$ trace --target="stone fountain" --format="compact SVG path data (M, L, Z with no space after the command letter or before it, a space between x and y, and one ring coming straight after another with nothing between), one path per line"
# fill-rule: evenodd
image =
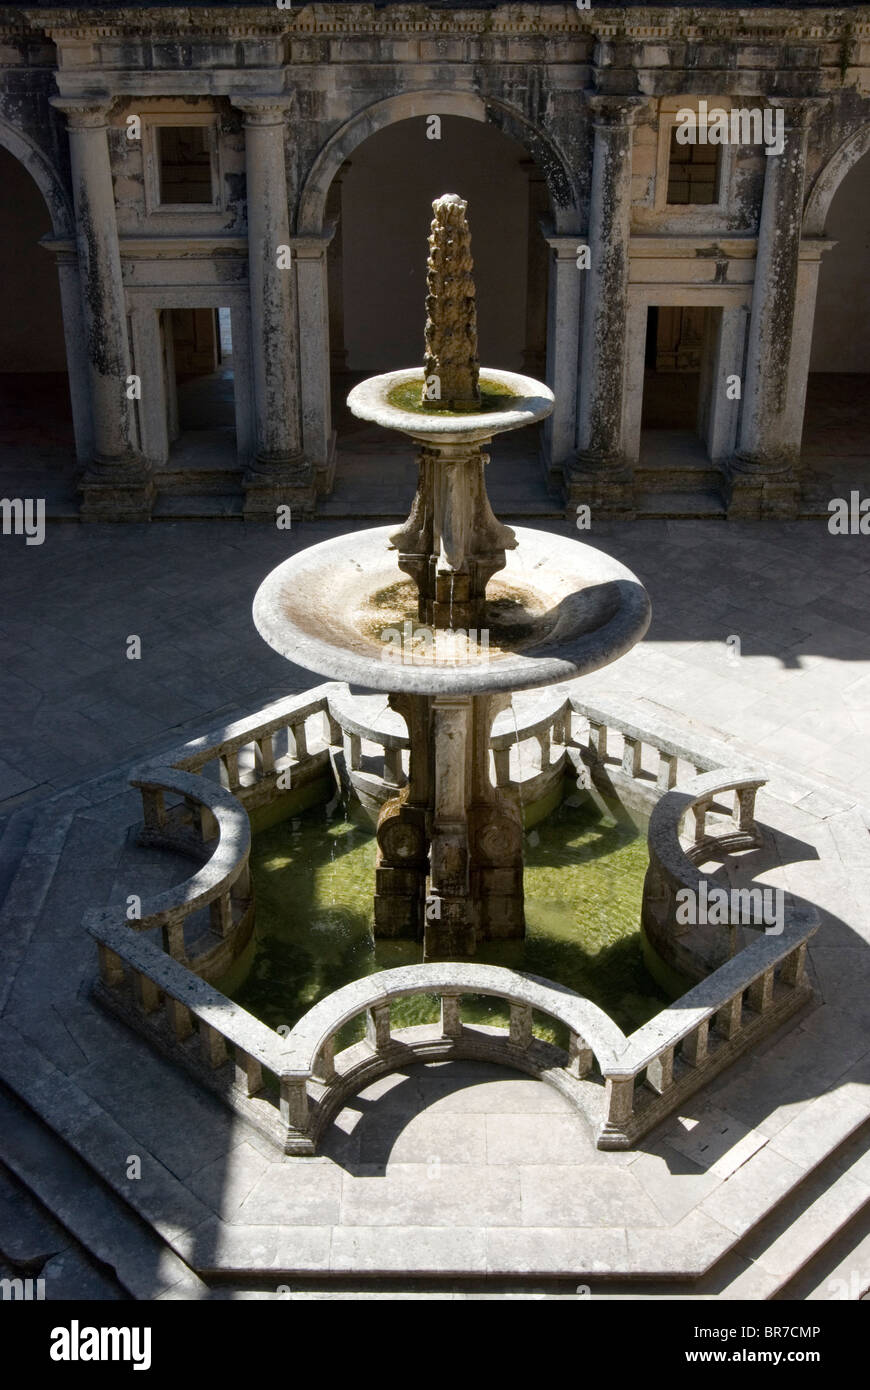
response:
M407 783L379 812L374 916L376 936L423 938L426 959L471 956L480 941L524 936L522 810L517 797L496 789L490 774L490 736L494 718L511 703L511 693L576 678L616 660L644 636L651 615L647 593L624 566L574 538L505 526L494 515L485 489L486 446L496 435L542 420L554 407L549 388L517 373L479 367L474 286L466 202L451 193L435 201L429 246L424 367L387 373L361 382L347 397L354 415L410 436L419 446L417 489L408 520L399 530L373 528L320 543L290 558L269 574L256 594L252 615L260 633L281 655L315 672L388 694L389 704L407 723L410 751Z

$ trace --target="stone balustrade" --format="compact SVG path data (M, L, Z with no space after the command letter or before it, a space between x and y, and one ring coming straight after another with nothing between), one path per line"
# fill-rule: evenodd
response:
M328 747L341 740L341 731L330 713L328 694L334 687L328 683L302 695L290 696L270 704L252 716L214 730L183 746L162 760L181 770L218 780L250 811L271 803L281 793L309 784L324 776L331 776Z
M165 953L203 978L218 978L245 947L253 929L254 903L249 871L251 836L249 818L237 799L221 786L171 767L152 767L149 773L134 778L132 784L141 790L145 814L140 844L169 848L205 861L195 874L161 893L140 900L132 915L128 904L89 911L84 918L88 930L115 927L121 921L136 932L160 928ZM208 907L208 925L197 933L195 917Z
M764 838L754 819L756 795L767 779L755 769L707 772L662 795L651 812L648 834L649 858L642 903L642 924L647 943L659 960L685 980L700 980L748 944L756 928L781 933L788 919L796 922L816 920L813 910L792 904L781 890L751 880L736 889L729 878L727 886L699 870L699 863L761 847ZM707 907L724 888L728 896L728 912L723 922L720 910L708 917ZM776 906L776 921L764 922L762 908L767 904ZM679 903L692 907L689 921L677 911Z
M145 819L142 841L204 856L204 866L189 880L143 903L139 920L123 922L121 908L89 913L86 924L98 943L101 1000L210 1085L290 1153L312 1154L324 1128L346 1100L374 1077L411 1062L462 1057L508 1063L555 1086L587 1116L601 1148L627 1148L695 1090L806 1002L811 993L805 970L806 944L818 925L816 917L793 910L778 934L763 934L720 965L628 1039L598 1007L559 985L498 967L458 962L431 963L381 972L339 989L308 1011L284 1040L210 986L250 934L253 913L247 869L251 809L269 805L288 788L309 785L324 800L336 790L331 755L342 742L349 771L361 772L363 741L383 750L382 781L386 788L400 786L406 735L400 728L375 728L344 685L329 683L303 695L290 697L182 747L164 765L141 768L133 782L142 792ZM697 866L709 855L758 845L753 803L764 778L751 769L722 772L723 748L699 740L689 746L664 727L641 728L615 704L606 710L553 690L550 698L495 727L492 747L498 785L506 785L514 745L537 739L542 767L533 775L563 777L567 760L601 771L610 767L650 789L652 800L650 901L674 941L674 900L679 887L698 889L706 880ZM393 1030L389 1019L392 1001L423 992L441 996L440 1024ZM462 1023L461 998L470 994L502 998L511 1008L508 1029ZM532 1010L546 1014L568 1030L568 1052L534 1035ZM336 1036L345 1023L362 1013L366 1018L366 1040L336 1054ZM206 905L210 914L209 940L203 945L185 938L189 918ZM606 743L611 730L622 738L622 756L612 763ZM730 827L720 834L720 819L725 795L733 797ZM679 763L687 764L694 775L677 790ZM679 834L691 811L692 833L685 848ZM160 926L164 950L142 932Z
M644 727L639 726L630 706L617 700L609 701L606 708L572 696L567 701L571 714L571 743L581 752L587 765L601 769L616 768L626 777L645 784L654 796L671 789L677 784L681 761L695 776L722 767L722 747L693 734L691 743L652 716ZM611 734L619 735L622 747L618 758L610 752ZM584 733L577 726L586 725Z
M379 972L336 990L308 1011L282 1039L144 939L115 926L90 924L100 952L100 996L111 1009L146 1032L162 1052L182 1062L292 1154L312 1155L325 1128L350 1097L378 1076L411 1063L461 1058L509 1064L554 1086L582 1112L594 1130L599 1148L628 1148L676 1106L807 1001L811 991L805 973L806 945L817 924L791 925L781 937L763 937L628 1038L606 1014L588 1000L549 981L494 966L455 962L423 964ZM393 1030L390 1006L399 999L424 993L441 996L440 1023ZM464 995L486 995L509 1003L509 1028L464 1024L460 1004ZM534 1036L533 1011L541 1012L568 1029L568 1051ZM366 1021L366 1039L336 1054L336 1036L345 1024L362 1014Z

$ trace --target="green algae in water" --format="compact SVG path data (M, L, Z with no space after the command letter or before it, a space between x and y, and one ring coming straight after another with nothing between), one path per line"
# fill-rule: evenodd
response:
M480 404L461 409L451 407L449 403L436 400L422 402L421 397L423 380L422 376L397 384L387 394L387 402L393 407L421 415L453 415L482 414L509 409L518 397L501 383L483 377L479 379Z
M257 902L255 931L251 946L220 984L224 992L271 1027L294 1024L307 1009L338 987L375 971L422 961L421 942L372 939L376 841L369 826L339 817L329 820L322 806L253 836L251 866ZM593 810L564 804L525 838L525 941L485 943L473 959L538 974L570 987L604 1008L627 1034L668 1004L643 962L639 922L642 887L647 864L646 838L631 827L600 818ZM424 994L391 1004L392 1025L400 1028L439 1019L438 997ZM464 1021L507 1026L510 1012L505 1002L470 995L462 1000ZM544 1016L535 1016L536 1034L565 1046L564 1030ZM363 1037L363 1022L358 1017L337 1036L339 1049Z

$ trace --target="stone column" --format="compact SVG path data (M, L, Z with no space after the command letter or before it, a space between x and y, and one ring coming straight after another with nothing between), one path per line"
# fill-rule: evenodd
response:
M625 458L623 439L623 403L625 372L626 321L628 300L631 191L631 156L634 119L644 104L643 98L594 94L588 98L593 120L594 138L588 242L590 250L590 269L578 273L586 275L580 357L577 456L565 479L568 503L588 502L600 517L630 513L633 506L632 472Z
M149 517L155 489L147 463L139 452L134 400L127 396L127 379L132 373L125 300L107 132L107 113L115 98L54 98L51 103L67 115L84 329L91 400L93 455L80 480L82 520L141 520Z
M296 259L299 307L302 438L305 458L314 469L317 493L324 496L331 491L334 473L336 434L332 427L331 409L328 263L327 254L335 224L328 227L322 237L298 237L292 242Z
M547 219L549 211L549 196L544 175L534 160L522 160L521 164L529 179L528 194L527 268L525 344L522 371L537 379L541 379L545 369L547 328L547 293L548 255L540 224Z
M583 276L587 273L577 268L577 248L584 243L584 238L576 234L571 236L546 235L546 240L551 252L549 272L546 371L546 381L555 395L555 409L544 423L544 439L548 469L561 473L562 468L572 457L575 444L580 322Z
M287 504L307 512L314 506L314 470L305 461L302 449L295 259L291 251L285 157L285 119L287 99L277 95L234 97L233 102L245 115L249 272L256 437L256 454L244 481L246 519L274 519L277 505ZM279 247L291 253L290 265L279 265Z
M798 492L797 470L798 452L787 440L786 419L801 237L808 120L813 107L811 102L777 99L769 104L786 110L783 153L767 156L758 240L737 448L730 467L728 515L739 518L787 518L796 515Z
M342 189L344 177L351 166L351 161L345 161L333 179L328 192L326 206L326 220L334 223L335 231L329 247L328 266L329 342L331 372L342 373L348 371L345 337L343 281L343 224Z
M70 394L77 461L84 467L91 463L94 455L94 444L88 355L86 347L78 253L74 241L61 241L47 235L42 238L40 244L54 254L58 273Z

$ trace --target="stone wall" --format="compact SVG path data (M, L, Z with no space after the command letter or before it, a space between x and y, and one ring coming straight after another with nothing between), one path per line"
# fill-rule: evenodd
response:
M549 213L549 306L545 374L558 399L544 439L552 478L563 480L567 503L589 502L600 515L634 515L643 381L643 327L649 305L705 306L718 311L707 373L703 447L718 470L732 516L794 516L800 491L799 449L819 265L830 250L824 234L828 205L840 180L870 145L870 12L864 8L661 8L498 5L484 10L342 4L280 10L269 6L0 9L0 142L28 167L49 207L60 279L78 451L84 465L84 514L120 519L148 515L169 446L157 315L166 308L230 308L233 316L239 457L251 516L271 516L277 499L309 511L332 482L329 317L337 334L336 280L363 292L357 243L327 261L338 203L332 181L348 160L352 204L354 152L363 168L376 154L364 141L401 121L433 115L487 123L512 138L546 182L535 208ZM754 147L725 148L716 204L672 207L666 193L669 136L677 109L703 99L723 106L782 105L790 132L787 151L771 159ZM199 123L209 131L215 177L214 202L202 208L162 206L154 167L160 126ZM120 384L132 370L142 378L142 407L132 411ZM724 402L721 382L730 371L744 377L740 406ZM518 250L531 222L527 201L507 241ZM505 320L496 330L509 357L521 343ZM284 243L295 253L292 271L275 268L275 252ZM575 247L588 240L592 266L578 272ZM386 344L351 358L367 369ZM142 118L141 140L127 138L130 115ZM382 138L403 143L401 126Z

